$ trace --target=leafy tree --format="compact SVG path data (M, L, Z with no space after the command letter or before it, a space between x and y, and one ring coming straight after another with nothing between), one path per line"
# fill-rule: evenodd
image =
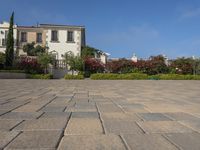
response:
M14 53L14 40L13 33L14 17L14 12L13 12L10 18L10 22L8 36L6 43L6 50L5 54L6 52L6 57L5 64L7 67L11 67L13 65Z
M72 74L74 74L74 71L83 71L83 63L84 65L83 59L79 56L75 56L71 51L70 53L66 53L64 57L65 57L66 64L70 66L70 70L72 71Z
M82 47L81 53L81 57L84 59L85 58L95 58L96 55L100 55L104 52L100 50L89 46L84 46L86 47Z
M39 45L35 46L35 43L33 42L31 43L27 43L27 44L23 46L23 51L27 53L28 56L37 56L41 53L45 53L46 49L46 47L43 47Z
M44 68L44 72L46 75L47 71L49 64L53 64L54 60L54 57L51 55L47 53L40 53L38 57L38 62L41 66L42 67Z
M82 47L81 54L82 59L83 58L90 57L95 57L95 52L96 54L97 49L93 48L94 47L84 46L86 47Z

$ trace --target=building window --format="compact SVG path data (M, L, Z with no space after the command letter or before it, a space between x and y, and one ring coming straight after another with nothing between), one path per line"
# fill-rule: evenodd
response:
M21 42L27 42L27 33L25 32L21 32Z
M42 33L37 33L36 38L36 42L38 43L42 43Z
M7 39L8 35L8 31L6 29L4 39L2 39L2 46L6 46Z
M68 31L67 34L67 42L74 42L74 32L72 31Z
M51 41L58 42L58 31L54 30L51 32Z
M5 31L5 40L7 40L8 35L8 31Z

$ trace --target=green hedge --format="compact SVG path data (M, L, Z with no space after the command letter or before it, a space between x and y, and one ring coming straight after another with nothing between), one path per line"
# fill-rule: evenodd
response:
M64 79L69 80L80 80L84 79L84 76L82 75L72 75L66 74L64 77Z
M157 75L158 79L161 80L200 80L200 75L194 75L196 76L192 75L186 75L172 74L160 74L162 75Z
M0 70L0 72L15 73L25 73L25 71L23 70Z
M148 79L148 75L146 74L138 73L122 74L114 74L108 73L104 74L98 73L100 74L92 74L90 78L94 80L144 80Z
M53 77L53 75L51 74L28 74L27 78L30 79L52 79Z
M114 74L107 73L103 74L92 74L90 78L94 80L200 80L200 75L187 75L171 74L162 74L149 76L146 74L138 73L122 74Z

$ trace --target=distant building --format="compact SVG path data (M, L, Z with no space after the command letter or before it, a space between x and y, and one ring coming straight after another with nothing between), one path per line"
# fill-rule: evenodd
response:
M6 44L7 38L9 27L9 23L7 22L4 22L0 23L0 52L5 52L6 48ZM15 41L14 45L14 49L16 52L17 48L17 25L14 25L13 27L13 31L14 43Z
M138 59L135 53L134 53L131 59L133 62L137 62L138 60Z
M137 62L138 60L138 58L134 52L133 55L131 58L110 58L109 61L117 61L121 59L132 60L130 61Z

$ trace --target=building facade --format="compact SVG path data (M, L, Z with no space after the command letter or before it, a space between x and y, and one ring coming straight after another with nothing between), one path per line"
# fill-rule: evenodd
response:
M19 56L27 54L23 52L23 47L25 44L34 42L37 45L44 46L42 47L47 47L47 51L52 54L55 55L56 59L63 59L63 57L66 53L71 51L75 55L80 55L81 53L81 47L86 45L85 44L85 27L81 26L56 25L48 24L41 24L37 26L19 26L15 25L14 28L15 50L16 52ZM0 26L0 50L1 52L5 52L6 46L6 40L9 27L9 23L3 22Z
M61 58L65 55L64 54L70 51L75 55L80 55L81 53L81 47L85 46L85 28L81 26L73 26L55 25L45 24L41 24L40 27L43 28L44 31L46 35L46 47L48 47L48 51L51 53L55 54L57 59L63 59Z

